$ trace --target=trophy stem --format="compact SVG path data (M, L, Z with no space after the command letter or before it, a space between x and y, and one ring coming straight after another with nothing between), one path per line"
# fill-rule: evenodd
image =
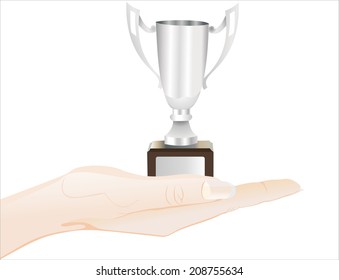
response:
M170 118L174 121L171 129L165 137L165 144L172 146L188 146L196 144L198 141L197 137L191 129L189 121L192 117L190 113L189 109L173 109L173 113Z

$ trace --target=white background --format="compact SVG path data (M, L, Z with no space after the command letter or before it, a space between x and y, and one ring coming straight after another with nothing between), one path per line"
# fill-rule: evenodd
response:
M268 179L290 178L298 182L304 189L301 193L276 201L238 210L163 238L94 231L62 234L39 240L8 256L7 259L153 259L153 265L159 259L173 259L166 262L167 266L183 265L174 259L238 259L230 262L237 265L246 264L249 272L241 280L252 275L265 277L264 265L270 266L268 273L280 271L273 279L282 279L291 274L288 269L279 271L285 265L301 277L310 274L332 279L334 272L327 267L334 262L307 262L298 260L338 259L338 2L241 2L238 31L232 48L222 65L208 80L208 89L203 92L193 110L192 128L201 140L208 139L214 143L216 177L237 184ZM135 52L128 33L126 21L125 2L95 1L6 2L1 2L1 196L6 197L64 174L76 167L90 165L112 166L134 173L146 175L146 154L149 143L154 140L161 140L170 127L170 110L153 74L145 67ZM139 9L146 24L150 25L159 20L178 18L202 20L216 26L222 21L225 9L232 7L235 2L161 2L130 2ZM26 270L43 278L45 272L37 269L41 264L53 270L60 266L67 268L68 275L87 277L104 262L35 262L27 261L5 261L1 263L8 279L27 274ZM208 59L208 70L217 59L222 47L223 34L210 35ZM154 34L147 34L142 37L144 49L151 62L156 66L156 43ZM251 261L239 261L247 259L291 259L295 262ZM109 266L133 264L127 261L108 262ZM59 269L53 277L66 276L66 270ZM220 266L220 261L206 263ZM15 269L19 263L23 270Z

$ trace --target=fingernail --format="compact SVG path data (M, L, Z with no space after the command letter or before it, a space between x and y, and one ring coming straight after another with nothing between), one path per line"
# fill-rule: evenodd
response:
M226 199L231 198L235 193L235 187L231 184L227 182L224 182L214 178L210 178L212 179L207 179L203 184L202 188L202 192L203 198L209 200Z

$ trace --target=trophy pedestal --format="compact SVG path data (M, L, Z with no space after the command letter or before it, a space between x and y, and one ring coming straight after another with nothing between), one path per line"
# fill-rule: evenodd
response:
M162 176L184 174L192 174L208 176L213 176L213 144L209 141L198 141L197 144L189 146L173 146L165 145L163 141L153 141L150 145L147 155L148 163L148 176Z

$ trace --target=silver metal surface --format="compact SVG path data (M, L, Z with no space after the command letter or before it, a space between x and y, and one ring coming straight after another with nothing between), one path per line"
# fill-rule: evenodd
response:
M160 21L156 23L158 59L161 83L168 103L173 109L189 109L194 105L198 98L202 87L205 70L207 56L208 36L209 32L207 23L192 21Z
M171 116L170 117L172 121L187 121L191 120L192 116L190 113L190 109L173 109L173 112Z
M165 136L165 143L166 145L177 146L188 146L196 144L198 142L198 138L197 137L193 132L190 127L189 121L173 121L173 124L171 129Z
M156 176L163 176L183 174L188 174L205 175L205 157L188 157L156 157Z

